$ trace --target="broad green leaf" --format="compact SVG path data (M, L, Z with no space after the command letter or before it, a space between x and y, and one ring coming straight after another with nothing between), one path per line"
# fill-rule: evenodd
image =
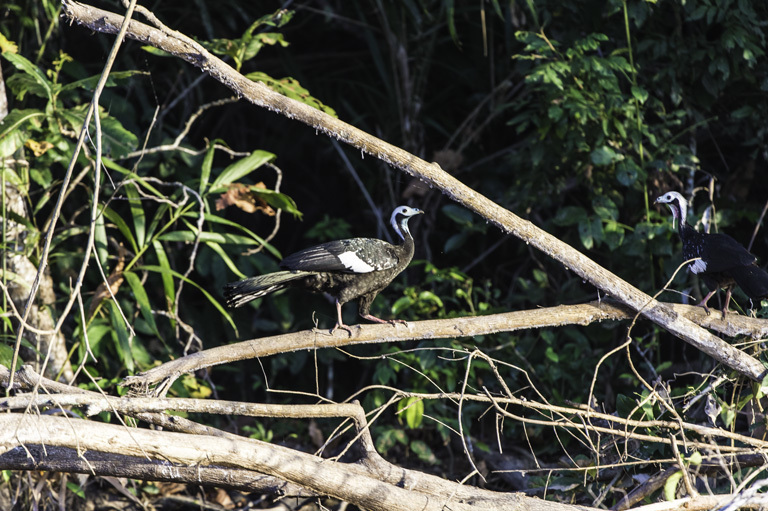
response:
M402 296L393 303L391 307L391 311L393 315L398 316L405 310L413 305L414 301L411 297L407 296Z
M423 400L416 397L410 397L399 400L398 404L398 412L402 412L399 417L405 417L405 422L410 429L417 429L421 424L423 420L424 405Z
M50 81L42 70L20 54L7 52L0 54L7 60L17 69L25 73L31 77L37 85L37 87L28 91L32 93L45 98L50 102L54 99L54 94L55 84Z
M229 269L240 279L246 278L247 276L239 270L235 264L228 255L217 242L206 242L206 245L212 249L224 262Z
M133 222L136 235L136 241L139 247L144 247L146 239L146 219L142 204L142 200L137 188L137 184L127 184L125 188L130 207L131 215Z
M592 234L592 230L591 221L588 219L582 219L578 224L578 228L579 236L583 246L588 250L592 249L594 245L594 239Z
M610 146L602 146L591 152L590 157L593 164L600 166L607 166L623 159L623 155L616 153Z
M211 187L214 188L236 182L252 172L266 163L273 161L277 157L273 154L262 150L258 150L226 167L218 177L214 181Z
M146 265L139 268L142 270L158 272L164 275L167 273L173 277L180 279L198 289L220 313L232 327L237 334L237 329L231 316L211 294L195 282L181 274L175 271L160 266Z
M266 250L273 254L278 259L282 259L282 255L275 247L268 243L262 238L254 233L250 230L238 223L215 215L205 213L204 218L207 222L216 223L238 229L253 239L258 244L264 246ZM190 213L183 215L185 216L196 218L198 213Z
M643 104L647 100L649 95L647 91L641 87L632 84L631 91L633 96L639 103Z
M118 120L110 116L100 107L101 124L102 132L102 145L104 154L109 155L113 158L119 158L136 149L138 145L138 139L136 135L124 128ZM89 106L90 105L84 104L71 109L63 109L58 112L70 125L75 131L79 133L83 126L85 119L85 115ZM95 124L92 118L89 127L90 133L92 137L96 136Z
M619 209L610 198L604 195L598 195L592 200L593 209L598 216L604 219L618 220Z
M152 243L161 269L160 273L162 278L168 311L173 308L175 301L175 285L173 280L171 267L166 253L162 244L160 241L155 239Z
M619 183L628 187L633 185L637 180L641 172L640 167L635 163L633 159L629 158L618 163L616 167L616 176Z
M25 125L32 123L38 126L45 117L45 113L41 111L33 109L26 109L24 110L13 110L6 116L0 124L0 158L11 156L16 150L22 147L28 137L24 130Z
M286 77L279 79L273 78L265 73L256 71L245 75L250 80L263 83L267 86L277 92L284 95L289 98L299 101L319 110L333 117L337 117L335 110L311 95L307 89L302 86L299 81L291 77Z
M299 210L294 200L289 196L280 192L264 189L252 187L250 190L253 194L257 195L269 205L276 209L281 209L291 214L296 218L301 219L303 215Z
M258 243L251 238L234 234L210 232L205 231L200 234L199 242L212 242L222 244L258 245ZM170 231L159 236L158 239L163 241L182 242L191 243L198 239L194 232L186 230L184 231Z
M97 215L94 228L95 230L94 234L96 254L103 269L106 274L109 274L109 258L108 239L103 215Z
M433 465L440 463L432 450L427 443L421 440L413 440L410 445L411 450L415 453L420 460L424 462Z
M677 486L681 479L683 475L682 471L677 471L670 476L666 481L664 485L664 496L665 500L670 501L675 500L676 494Z
M576 224L586 220L587 218L587 214L584 208L576 206L564 206L566 207L559 208L553 221L556 225L563 226L567 226Z
M148 71L131 70L127 71L111 71L104 86L106 87L113 87L118 85L122 82L125 82L138 75L143 75L150 76ZM68 83L62 86L62 91L66 91L78 89L84 89L88 91L91 91L95 89L102 75L99 74L83 79Z
M126 240L130 243L132 252L137 254L139 250L132 232L127 224L122 217L109 207L105 207L102 211L104 217L115 225Z
M456 223L462 226L468 227L472 225L474 216L472 212L465 208L454 204L447 204L441 208L441 212Z
M218 140L215 140L210 143L202 162L200 180L198 191L201 196L205 195L206 190L208 186L212 169L213 158L215 154L215 145L222 142Z
M157 337L161 337L152 313L152 307L145 289L142 285L140 278L134 272L126 271L122 273L127 283L128 283L139 306L142 316Z
M131 348L132 341L128 330L121 314L117 306L114 301L110 299L107 302L109 305L111 325L112 325L112 336L115 343L115 348L120 359L129 373L133 373L135 366Z

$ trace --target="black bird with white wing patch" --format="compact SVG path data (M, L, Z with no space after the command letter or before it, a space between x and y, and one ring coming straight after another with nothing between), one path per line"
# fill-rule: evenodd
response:
M682 242L683 260L698 259L689 264L689 271L700 276L710 291L699 304L709 313L707 302L718 289L723 288L727 289L725 305L722 311L723 318L725 318L734 285L738 285L748 297L755 300L768 296L768 274L756 265L756 258L730 236L720 233L699 233L686 222L687 202L683 196L676 192L669 192L657 198L655 202L666 204L670 209L678 225L678 231Z
M398 206L392 213L390 223L402 241L395 245L378 239L360 238L333 241L299 251L283 259L280 264L282 271L249 278L225 285L224 292L228 307L238 307L254 299L287 287L301 288L318 293L327 293L335 300L337 312L337 322L331 332L341 328L351 332L350 328L342 322L341 306L345 303L358 298L360 317L378 323L405 323L401 320L383 320L370 314L370 307L377 294L390 284L394 278L406 268L414 255L414 241L408 228L408 219L424 211L406 206Z

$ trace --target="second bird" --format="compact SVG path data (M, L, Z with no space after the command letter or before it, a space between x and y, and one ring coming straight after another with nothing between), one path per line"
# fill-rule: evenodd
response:
M738 285L748 297L755 300L768 296L768 273L756 265L756 257L730 236L719 233L699 233L686 222L687 202L681 194L676 192L669 192L656 199L656 203L662 203L668 206L678 224L678 232L682 242L684 260L697 259L689 264L690 271L700 276L710 291L699 304L709 313L707 303L710 297L720 288L727 288L725 305L722 310L722 316L725 318L734 285Z
M358 298L360 316L369 321L394 324L403 320L383 320L370 314L370 307L377 294L391 283L393 279L407 267L414 255L414 242L408 228L408 219L424 211L406 206L397 206L391 216L390 223L400 238L400 243L395 245L378 239L360 238L333 241L302 250L286 257L280 264L282 271L249 278L225 285L224 294L229 307L238 307L252 300L281 289L289 287L302 288L313 292L329 294L336 302L337 322L331 332L341 328L351 332L351 328L343 323L341 309L344 303Z

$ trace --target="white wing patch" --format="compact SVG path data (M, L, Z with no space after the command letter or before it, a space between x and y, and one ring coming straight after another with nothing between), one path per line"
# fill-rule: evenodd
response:
M706 262L701 259L698 259L689 265L689 268L692 273L697 274L701 273L706 272L707 266Z
M353 252L346 251L337 256L342 265L349 270L356 273L368 273L374 271L375 268L361 259Z

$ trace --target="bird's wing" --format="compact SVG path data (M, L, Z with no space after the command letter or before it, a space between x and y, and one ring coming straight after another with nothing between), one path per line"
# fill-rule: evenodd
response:
M707 240L702 249L702 259L706 264L705 271L714 273L726 271L735 267L740 267L754 264L756 260L755 256L748 252L744 247L731 237L725 234L719 233L707 235Z
M352 239L333 241L299 251L286 257L280 264L282 268L290 270L315 271L333 271L347 273L368 273L388 269L396 266L399 260L394 246L382 240L365 238Z

